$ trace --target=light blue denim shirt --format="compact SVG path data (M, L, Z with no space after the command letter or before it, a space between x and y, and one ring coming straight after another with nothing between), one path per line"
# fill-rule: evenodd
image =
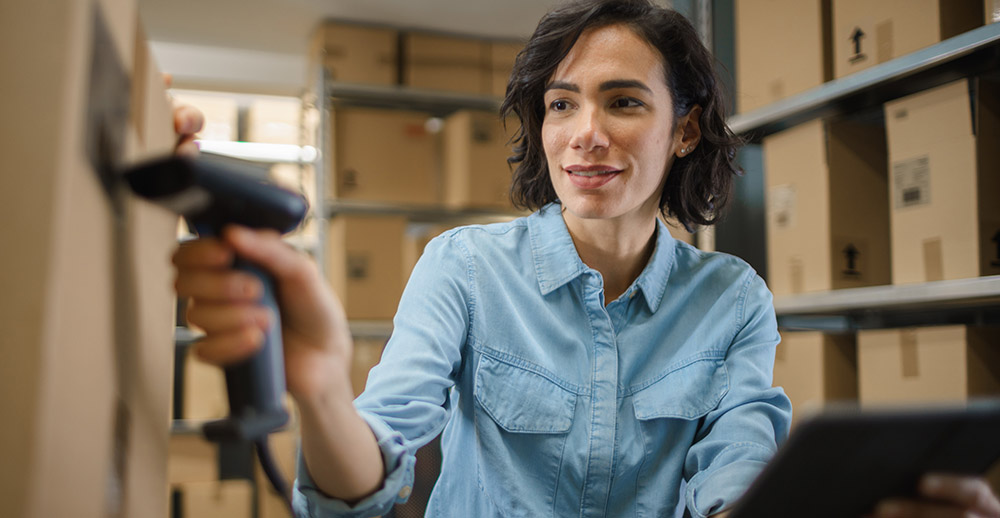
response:
M755 271L740 259L720 253L705 253L672 238L659 222L654 254L642 273L621 297L605 306L602 276L580 260L557 205L552 203L531 216L506 223L458 228L444 233L427 246L404 292L381 363L370 372L365 392L354 403L378 439L388 475L381 490L353 506L324 497L316 489L300 459L294 506L299 517L380 516L410 491L416 450L442 432L442 470L427 507L427 517L672 517L682 497L692 516L701 517L725 510L740 496L789 432L791 406L781 388L771 388L775 347L779 340L770 292Z

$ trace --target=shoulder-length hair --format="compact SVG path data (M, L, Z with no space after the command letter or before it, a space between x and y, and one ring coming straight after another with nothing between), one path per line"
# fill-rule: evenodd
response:
M556 8L543 17L535 31L517 57L506 88L506 95L500 109L502 120L515 114L522 124L513 137L514 153L507 161L515 168L510 196L517 208L533 210L558 199L549 175L541 139L541 130L545 111L544 96L545 88L556 68L585 30L620 23L626 25L660 52L664 60L665 80L673 101L675 121L686 114L696 105L703 107L700 119L701 139L693 152L675 160L668 174L660 199L660 210L692 231L696 225L713 225L731 198L733 177L742 173L735 161L736 151L743 143L725 124L725 103L714 69L714 59L702 43L694 27L676 11L656 6L647 0L584 0Z

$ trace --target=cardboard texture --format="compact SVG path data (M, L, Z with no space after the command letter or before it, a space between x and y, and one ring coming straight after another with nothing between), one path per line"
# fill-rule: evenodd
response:
M228 398L223 370L199 360L190 347L187 352L184 366L185 370L183 381L183 407L184 415L178 418L196 420L220 419L229 416Z
M1000 274L1000 205L995 201L1000 188L1000 159L996 152L996 142L1000 141L1000 85L982 80L961 80L885 104L885 113L889 148L892 240L892 283L901 284L974 277Z
M215 481L219 479L219 446L215 443L209 442L200 435L191 434L189 435L171 435L169 440L167 482L171 486L193 482L204 482Z
M426 129L428 114L408 111L355 108L338 108L331 112L332 135L333 173L330 183L333 197L347 200L374 201L392 203L429 205L438 203L441 197L440 190L438 138Z
M225 480L221 481L191 482L175 487L180 493L180 503L179 516L183 518L247 518L253 516L253 486L250 480Z
M489 94L492 89L491 46L486 40L420 33L409 33L404 36L405 43L403 84L416 88L478 94Z
M735 20L735 39L736 107L738 112L747 112L818 86L832 78L832 49L830 44L831 20L831 0L742 0L734 2Z
M331 80L342 82L387 85L399 84L399 59L398 55L399 33L393 29L330 21L318 26L310 38L309 62L310 61L308 85L316 85L319 79L313 75L319 70L324 69Z
M517 55L523 47L524 43L498 42L490 42L490 91L485 93L501 98L505 97L507 84L513 68Z
M391 319L394 315L409 272L403 262L404 235L407 223L405 218L396 216L353 216L339 215L332 219L329 226L327 256L328 260L327 277L333 289L343 303L348 319Z
M834 78L840 78L926 47L980 26L983 22L981 0L833 0L833 18Z
M884 128L880 124L862 121L841 120L827 122L815 121L796 126L767 138L763 142L766 186L769 287L776 296L885 284L890 283L889 232Z
M300 137L301 101L294 98L259 98L252 101L247 112L247 140L253 142L294 145L300 145Z
M858 338L859 394L861 404L954 402L976 397L1000 395L1000 329L959 326L938 327L872 330L859 331Z
M129 198L113 207L92 164L125 163L173 148L171 113L160 76L139 30L135 4L127 0L42 2L3 8L0 17L0 79L3 140L0 144L8 174L0 175L0 215L7 221L2 238L20 251L0 258L0 326L4 331L4 360L0 364L0 396L6 422L18 424L0 430L0 496L6 515L28 518L54 517L163 516L166 511L166 458L172 364L173 298L170 288L169 254L175 244L176 217ZM52 487L59 487L59 498L53 498Z
M513 152L508 143L510 136L516 129L517 121L510 121L507 132L496 113L465 110L452 114L445 120L443 135L444 205L451 208L479 208L512 209L509 194L513 170L507 165L507 159Z
M773 385L783 387L793 405L793 424L810 414L820 410L829 403L858 400L858 388L856 336L852 334L835 335L818 332L803 332L783 331L776 353L773 380Z

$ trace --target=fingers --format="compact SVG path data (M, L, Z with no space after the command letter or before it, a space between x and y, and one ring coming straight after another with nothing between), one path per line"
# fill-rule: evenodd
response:
M930 498L954 503L979 515L992 518L1000 518L1000 503L984 479L975 477L935 474L926 476L921 480L920 487L921 494Z
M976 515L967 514L964 509L952 505L919 501L895 499L880 502L872 516L876 518L972 518Z
M269 230L253 230L233 225L226 228L223 233L223 238L226 243L231 245L240 256L251 262L259 265L270 272L279 281L295 286L300 286L315 282L316 272L302 254L280 240L277 232Z
M238 271L232 270L213 271L195 270L178 275L175 285L177 295L207 302L250 303L259 301L264 292L263 284L253 275Z
M194 353L205 362L224 367L245 360L254 354L261 346L265 336L263 331L256 327L248 327L230 332L209 334L194 345Z
M251 304L216 304L192 301L187 308L186 321L210 334L235 332L247 328L257 328L264 331L271 325L273 317L267 308Z
M195 268L228 268L232 265L235 255L231 248L214 238L201 238L182 243L175 252L172 258L173 263L178 269Z
M204 116L201 111L194 107L189 105L179 105L174 108L174 126L175 132L179 135L193 135L200 131L204 124Z

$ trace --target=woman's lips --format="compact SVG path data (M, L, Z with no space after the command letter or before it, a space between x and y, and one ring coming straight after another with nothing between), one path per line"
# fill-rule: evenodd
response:
M616 177L622 171L609 166L599 165L573 165L564 169L568 175L571 182L575 186L581 189L596 189L606 184Z

